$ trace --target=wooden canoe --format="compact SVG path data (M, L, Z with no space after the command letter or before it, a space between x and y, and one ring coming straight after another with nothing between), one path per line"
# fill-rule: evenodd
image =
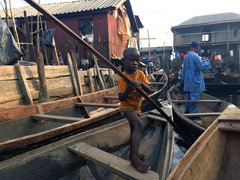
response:
M218 118L199 138L191 147L184 156L167 180L207 180L238 180L240 176L240 123L240 109L231 105L218 117Z
M143 127L143 131L140 146L140 152L144 154L147 159L143 162L147 165L151 167L151 171L145 174L138 173L130 164L128 160L130 131L129 125L127 119L122 119L78 134L44 146L0 162L0 179L9 180L14 180L23 179L28 180L32 179L37 180L58 180L69 179L73 180L82 179L142 179L146 180L150 179L159 180L165 180L169 173L172 164L173 146L174 140L173 129L167 121L159 114L148 112L141 114L141 120ZM82 144L87 145L84 150Z
M46 140L56 138L63 138L59 135L64 135L63 137L69 136L73 134L78 133L87 129L95 127L115 120L121 118L119 111L117 87L113 87L115 88L107 89L77 97L73 97L46 103L30 105L5 109L0 109L0 160L13 156L35 147L41 146L41 144L36 144ZM165 89L167 84L167 77L165 73L161 73L161 82L164 82L153 86L159 87L157 92L150 95L152 97L157 99ZM146 102L143 103L144 110L149 110L150 105ZM148 76L148 78L152 78L152 76Z
M180 126L187 135L191 135L195 139L201 135L208 126L219 116L230 103L225 101L209 95L205 93L201 93L200 96L200 100L196 102L200 103L199 104L197 113L189 114L185 114L185 103L190 101L188 101L184 100L184 95L182 91L180 90L178 86L174 86L168 90L167 97L168 101L170 102L173 107L174 114L174 118L175 122Z

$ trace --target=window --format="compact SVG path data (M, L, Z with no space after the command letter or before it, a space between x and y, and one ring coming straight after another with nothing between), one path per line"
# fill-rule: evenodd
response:
M209 40L209 34L203 34L202 37L202 41L204 42L208 42Z

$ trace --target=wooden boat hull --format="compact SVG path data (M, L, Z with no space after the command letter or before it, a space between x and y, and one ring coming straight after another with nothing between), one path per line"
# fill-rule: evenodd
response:
M70 137L28 152L4 161L0 162L0 179L9 180L19 179L19 178L28 180L33 179L37 180L44 179L44 180L61 179L109 179L118 178L113 174L95 165L77 157L75 154L69 151L68 147L76 144L80 142L84 142L92 146L97 147L105 151L113 153L125 159L128 159L130 130L128 122L125 118L111 123ZM169 173L172 161L173 143L174 139L172 127L166 122L158 120L158 115L153 121L149 114L143 114L141 118L144 129L143 132L140 145L140 152L145 154L147 158L145 163L152 167L153 170L159 173L161 179L166 179Z
M200 94L200 99L198 107L198 110L196 114L192 114L192 118L190 114L185 114L185 103L182 103L181 100L185 100L183 92L179 90L178 86L173 86L168 92L167 96L168 100L171 104L173 107L173 114L175 122L177 123L180 128L182 128L185 133L195 139L201 135L204 131L219 115L230 103L207 94L203 93Z
M232 105L232 107L228 107L218 118L199 138L191 147L184 156L167 180L193 180L191 179L198 180L228 180L226 179L238 180L240 176L240 152L240 127L240 110Z
M26 147L30 149L35 147L38 147L37 143L53 138L58 137L61 139L60 135L69 136L75 133L107 123L122 118L119 112L119 108L101 108L97 109L92 107L87 108L90 113L90 118L84 118L84 113L75 105L80 97L82 102L95 103L104 103L117 104L117 99L106 99L106 97L118 97L117 91L117 87L112 88L80 96L39 104L30 105L0 110L0 160L7 158L6 154L8 155L10 150L16 152L15 150L18 149L17 154L26 151ZM49 121L45 119L36 120L32 117L37 114L42 114L52 116L58 116L62 117L61 121L53 120L55 121ZM157 98L165 88L167 83L166 73L164 73L165 80L158 91L150 96ZM149 107L148 102L144 102L143 106ZM72 119L71 123L66 122L68 119ZM11 152L9 156L13 156ZM30 148L30 145L35 145ZM86 126L86 129L82 128ZM100 121L104 120L104 122Z

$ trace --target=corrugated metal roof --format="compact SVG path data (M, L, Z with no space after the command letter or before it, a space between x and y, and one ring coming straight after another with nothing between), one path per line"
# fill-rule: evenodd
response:
M175 27L186 26L201 24L205 24L219 22L231 21L236 20L240 20L240 14L234 13L219 13L221 14L216 14L208 15L198 16L190 18L190 19L183 22L177 26Z
M125 2L127 0L77 0L79 1L65 2L60 3L42 4L41 6L52 14L55 15L65 14L69 13L73 13L89 11L99 10L111 8L116 8L121 4ZM30 6L25 7L17 8L13 9L15 17L16 18L24 17L23 11L26 11L28 16L36 16L37 14L37 10ZM0 12L1 17L5 17L5 15L3 11Z

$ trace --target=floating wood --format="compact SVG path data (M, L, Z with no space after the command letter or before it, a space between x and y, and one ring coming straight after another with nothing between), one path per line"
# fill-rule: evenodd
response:
M76 103L75 105L78 107L90 106L91 107L98 107L113 108L117 108L120 106L116 104L107 104L93 103Z
M67 53L67 60L69 69L71 76L73 87L74 91L77 96L79 96L79 89L78 88L76 78L77 80L73 67L73 65L71 57L69 53Z
M56 122L65 123L73 123L78 122L86 118L84 118L68 117L64 116L46 115L48 114L34 114L36 115L32 115L31 118L34 120L40 120Z
M80 95L83 95L83 92L81 80L79 76L78 71L77 61L73 51L71 51L71 55L73 67L74 72L76 76L76 79Z
M208 113L190 113L182 114L187 117L201 116L217 116L221 114L223 112L210 112Z
M20 86L21 87L24 98L26 104L33 104L33 100L31 95L30 90L27 83L25 73L19 62L17 62L17 64L16 69L19 80Z
M192 103L196 102L201 103L220 103L223 101L221 100L171 100L171 102L178 103L188 103L186 102Z
M156 172L150 171L144 174L136 171L130 164L130 162L113 155L98 149L83 142L78 144L71 146L68 147L70 151L74 152L75 153L80 157L82 157L97 164L102 167L115 173L125 179L138 180L159 180L159 176Z
M83 106L76 106L79 107L82 113L85 118L90 118L90 114L85 106L81 107ZM77 100L79 103L83 103L82 99L79 97L78 96Z
M48 93L46 80L45 75L45 70L43 57L42 53L39 53L38 56L37 60L37 64L39 80L39 101L41 102L45 102L49 101L49 97Z
M95 91L93 81L92 75L92 71L89 69L87 69L87 73L89 85L89 89L90 93Z

